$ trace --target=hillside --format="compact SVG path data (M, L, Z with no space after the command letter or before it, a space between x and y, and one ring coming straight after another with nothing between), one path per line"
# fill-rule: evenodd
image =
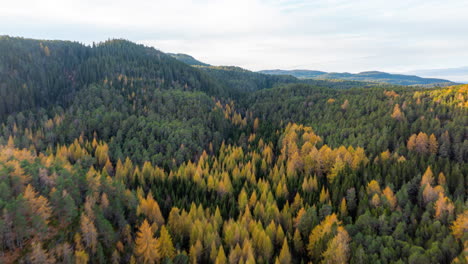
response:
M196 66L210 66L210 65L197 60L191 56L186 54L176 53L178 54L172 53L166 53L170 56L176 59L189 65Z
M467 252L468 190L468 85L430 88L417 86L403 86L348 80L299 79L292 76L262 74L236 67L190 66L160 51L124 40L112 40L90 46L72 42L0 37L0 249L0 263L164 263L463 263ZM388 77L379 73L365 73L371 76Z
M304 70L262 70L261 73L276 75L291 75L299 78L324 79L322 80L336 79L369 82L387 83L395 85L406 85L439 86L444 86L455 85L456 83L447 80L434 78L424 78L412 75L393 74L376 71L368 71L355 74L349 73L330 73L318 71Z

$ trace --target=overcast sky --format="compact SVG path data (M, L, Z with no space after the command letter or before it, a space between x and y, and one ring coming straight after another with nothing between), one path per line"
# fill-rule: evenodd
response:
M202 61L216 65L237 65L251 70L272 69L309 69L342 72L357 72L369 70L379 70L393 72L406 72L424 69L456 68L468 65L468 0L353 0L237 0L233 1L217 0L184 1L134 0L130 1L116 0L5 0L0 6L0 34L33 38L74 40L84 43L100 42L109 38L124 38L151 46L166 52L177 52L190 54ZM468 81L468 72L464 77Z

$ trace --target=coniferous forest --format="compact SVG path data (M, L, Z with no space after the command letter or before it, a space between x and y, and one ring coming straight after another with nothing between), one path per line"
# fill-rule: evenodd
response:
M235 67L191 66L155 49L123 40L112 40L87 46L76 42L38 40L0 36L0 263L365 263L468 263L468 85L441 87L403 86L366 82L335 80L304 80L290 76L261 74Z

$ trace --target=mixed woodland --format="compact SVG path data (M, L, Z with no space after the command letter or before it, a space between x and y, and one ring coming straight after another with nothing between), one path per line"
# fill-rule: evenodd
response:
M431 88L334 80L303 80L288 76L275 76L252 72L236 67L190 66L160 51L124 40L112 40L87 46L76 42L37 40L1 36L0 41L0 263L383 263L468 263L468 85Z

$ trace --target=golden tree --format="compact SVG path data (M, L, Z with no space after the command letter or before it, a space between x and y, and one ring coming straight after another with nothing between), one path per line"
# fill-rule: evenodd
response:
M56 261L54 257L49 255L47 251L43 249L42 244L39 242L33 242L32 245L32 250L28 257L28 258L31 263L38 264L44 264L55 263Z
M287 264L291 263L292 259L288 244L286 238L284 238L283 244L280 253L278 260L279 260L279 263L283 264Z
M458 239L461 239L468 234L468 210L465 210L464 212L458 215L456 219L453 223L452 228L451 226L453 236Z
M145 219L139 228L135 242L135 247L134 251L136 255L142 263L147 263L151 264L157 262L160 258L158 250L159 245L157 239L153 236L153 232L151 227L146 219Z
M80 224L82 236L82 239L85 244L87 248L91 249L92 253L96 252L97 242L97 231L95 226L92 220L84 213L81 214Z
M159 241L158 246L158 251L162 259L169 258L169 259L173 259L175 255L175 249L173 245L172 239L168 231L164 225L161 228Z
M432 171L430 166L429 165L422 177L420 184L421 186L428 185L432 185L434 180L433 172Z
M401 110L399 104L396 104L393 110L393 114L392 112L391 117L399 121L402 121L404 119L404 115Z
M417 135L416 140L416 142L415 151L419 153L420 154L424 154L428 153L429 141L429 139L426 133L421 132Z
M76 250L75 253L75 264L88 264L89 260L89 255L83 250Z
M341 108L344 110L347 110L349 106L349 102L347 98L342 105L341 104Z
M151 193L148 193L147 197L146 199L142 198L140 199L140 203L137 208L137 215L144 214L152 223L156 223L159 227L163 225L165 221L162 215L159 205L156 200L155 201Z
M387 202L390 208L390 209L394 210L396 208L397 204L397 199L393 191L390 187L387 186L383 191L383 194L386 199Z
M407 145L407 149L410 151L414 151L416 147L416 141L417 135L413 134L412 134L408 140Z
M347 199L343 198L340 205L340 213L341 217L343 217L347 216L348 212L346 200Z
M454 206L451 200L447 197L441 192L440 192L437 200L434 205L435 211L435 218L440 220L445 217L443 216L448 216L452 215L455 207Z
M217 256L216 257L215 264L223 264L227 263L227 259L223 248L222 245L220 245Z
M38 194L30 184L26 187L24 194L24 197L27 202L28 203L31 215L35 216L39 216L46 225L48 224L48 220L51 216L52 212L52 210L49 204L49 201L43 196Z
M315 259L319 258L321 254L320 241L333 231L333 226L338 225L338 226L342 223L338 219L336 214L333 214L326 216L324 220L311 231L309 238L309 243L307 247L308 252L311 257Z
M378 182L375 180L371 180L368 184L366 190L368 195L371 196L374 194L380 194L381 192L380 186Z
M298 229L296 228L294 233L293 240L294 246L294 250L299 253L302 253L304 249L304 246L301 235Z
M349 243L351 239L347 231L340 225L337 230L337 234L334 238L330 240L328 244L327 249L322 255L324 259L322 263L333 264L338 264L347 263L349 258L350 249L349 248Z

